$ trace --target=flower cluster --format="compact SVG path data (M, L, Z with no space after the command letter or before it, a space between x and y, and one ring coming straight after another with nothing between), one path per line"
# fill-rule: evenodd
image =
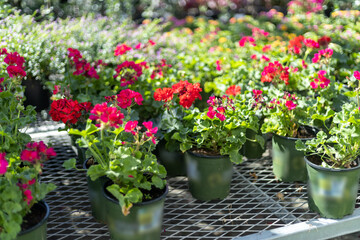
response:
M221 65L221 60L216 60L216 69L217 71L221 71L222 69L220 63Z
M106 102L103 103L95 105L91 112L94 115L90 115L89 119L93 120L97 122L96 126L101 128L104 129L110 127L112 127L119 128L122 123L123 123L124 115L122 112L115 107L108 107Z
M273 62L271 62L266 66L265 66L263 71L262 73L261 82L272 82L275 84L277 84L279 80L283 81L287 86L289 83L289 68L287 67L283 67L282 64L277 61Z
M306 47L311 48L319 48L320 46L318 42L314 40L310 39L304 39L304 43Z
M318 87L323 88L327 87L330 83L330 81L329 79L325 77L326 72L325 70L321 70L316 74L318 74L318 78L314 78L314 81L311 82L310 85L313 89L317 89Z
M139 93L129 89L124 89L119 92L119 94L108 97L105 97L105 98L108 102L113 101L115 101L117 105L121 108L125 109L132 106L134 100L135 103L139 105L142 105L143 99L142 95Z
M360 80L360 72L358 71L354 71L354 74L353 74L356 79L359 80Z
M26 183L17 183L17 185L21 190L24 196L24 201L29 205L30 205L32 200L33 200L32 191L28 188L32 185L35 184L36 180L37 179L34 179L30 180Z
M275 107L276 106L285 106L287 110L291 111L297 107L297 106L298 105L293 102L297 100L295 94L285 93L282 99L274 99L270 101L268 107L271 109Z
M133 61L126 61L117 66L116 70L115 68L116 73L114 76L115 79L119 77L120 79L120 86L125 86L130 85L135 83L142 74L142 66L139 64L137 64Z
M88 78L92 78L99 79L99 76L96 71L94 66L93 66L88 62L84 59L83 59L81 54L79 50L71 48L68 48L68 57L72 64L75 65L76 70L73 73L73 75L81 75ZM103 64L101 60L101 62L98 61L95 65L98 66L98 64Z
M209 106L208 110L207 115L210 119L214 119L215 115L220 121L224 121L226 119L225 114L226 114L226 110L231 108L233 110L235 109L233 100L228 97L229 96L223 95L225 96L219 97L211 96L207 101L207 102Z
M261 108L265 103L262 93L264 92L262 90L258 90L254 89L252 91L252 97L254 101L254 102L252 106L254 108L256 108L261 109Z
M331 41L331 37L327 36L322 36L319 40L318 38L318 42L320 46L327 47L328 45Z
M1 175L5 174L7 170L8 164L7 160L5 159L6 153L0 153L0 175Z
M122 55L131 50L132 50L132 48L124 43L122 44L121 44L117 46L116 47L114 52L114 56L118 56Z
M150 77L151 77L152 80L156 78L157 77L161 78L162 77L164 76L164 72L166 69L166 71L173 66L171 64L167 64L165 59L161 59L161 63L156 65L155 68L152 73Z
M9 52L4 48L0 50L0 55L6 55L5 59L4 57L4 62L8 65L6 69L8 74L10 78L20 77L21 78L26 76L26 73L24 69L24 64L25 62L24 57L20 56L17 52Z
M313 63L317 63L322 59L320 58L325 57L325 59L330 59L333 54L333 50L328 48L324 49L318 51L320 52L314 54L314 58L313 56L312 61Z
M230 86L226 91L225 94L231 96L235 96L241 93L241 87L239 86L234 85Z
M139 140L139 135L142 128L143 127L138 126L138 121L128 121L125 125L124 129L126 133L127 132L131 132L135 137L135 139L138 139L141 143L141 141L145 142L149 140L150 140L154 143L152 144L156 144L156 139L155 134L157 133L158 129L157 127L153 127L153 122L149 121L147 122L143 122L143 125L146 129L145 134L143 134L141 139Z
M255 37L260 37L264 36L265 37L269 36L269 32L267 32L262 29L260 29L255 27L253 28L252 29L252 36Z
M90 102L86 102L80 103L79 104L77 100L67 99L60 99L52 102L50 111L49 112L50 116L51 116L53 121L62 121L65 125L75 124L78 122L79 118L89 112L92 108L92 106Z
M247 42L253 46L256 46L255 40L254 38L249 36L244 36L246 37L242 37L239 41L239 45L240 47L244 47Z
M43 173L42 172L41 168L43 163L44 162L49 159L56 156L56 153L53 148L49 148L45 145L43 141L39 141L41 142L31 142L27 144L26 145L26 149L23 150L20 155L20 159L24 162L28 162L34 165L39 174Z
M291 54L292 53L299 55L301 53L302 45L303 47L304 36L300 35L295 37L289 41L288 50Z
M160 89L162 88L156 89L156 90L154 94L154 99L157 101L164 101L165 103L171 101L173 98L174 94L178 94L179 100L179 104L185 108L190 108L195 100L197 99L201 100L202 98L200 94L202 90L199 83L192 84L187 81L180 81L180 82L173 85L172 88L166 88Z

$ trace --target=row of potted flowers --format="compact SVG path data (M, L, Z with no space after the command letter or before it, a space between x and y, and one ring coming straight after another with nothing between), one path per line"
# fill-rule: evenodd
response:
M352 172L354 176L351 181L337 176L333 182L318 177L316 185L310 187L309 207L320 212L323 216L337 218L352 212L355 199L351 198L351 204L344 204L344 209L336 208L341 213L320 209L327 205L319 203L320 199L326 199L338 203L344 197L349 200L351 193L356 194L357 186L349 187L350 182L357 182L359 176L356 159L358 148L355 141L358 133L357 122L359 107L342 94L342 85L330 80L328 72L324 70L313 70L314 76L310 85L312 90L305 94L301 92L292 93L284 92L283 88L288 85L289 69L276 61L265 66L261 79L264 84L271 82L265 89L244 87L242 94L240 86L233 85L228 88L225 95L211 96L198 107L192 106L196 99L202 99L200 84L181 81L170 86L156 89L153 95L143 94L130 89L138 81L137 77L142 69L141 63L124 61L117 68L114 83L108 86L104 84L100 89L85 82L83 92L73 97L69 94L77 91L70 86L56 87L50 113L54 121L62 121L78 146L79 152L85 151L91 159L88 166L89 185L93 184L104 190L109 199L116 199L118 211L108 207L106 216L99 216L99 220L108 223L113 239L131 239L128 235L131 228L133 233L145 227L133 227L117 232L117 223L109 220L115 218L112 214L129 215L125 219L130 220L132 211L137 216L144 210L137 212L138 203L161 196L162 201L166 193L165 168L159 164L153 152L158 137L165 139L163 143L168 152L186 152L187 172L190 190L195 198L202 200L221 199L228 195L232 171L232 163L240 163L242 159L240 152L245 143L245 154L249 154L249 146L253 147L255 142L263 145L264 140L261 135L268 132L274 133L273 142L274 175L282 181L307 181L303 153L295 150L294 142L287 151L284 145L297 138L301 138L296 147L310 155L314 151L324 163L325 167L338 170L331 172ZM33 121L33 108L24 109L21 98L23 89L19 84L21 80L26 74L23 68L24 60L18 54L2 49L7 75L1 83L1 100L9 106L10 112L3 110L5 126L2 140L5 144L2 150L9 159L10 153L20 155L26 137L18 130ZM69 58L76 69L74 74L83 76L85 80L96 78L94 67L86 62L78 51L69 48ZM119 88L112 89L116 83L129 88L120 90L118 94L104 97L101 102L79 102L73 99L92 99L89 88L95 91L118 91ZM155 122L144 120L142 109L144 98L152 104L152 108L162 112L161 119ZM323 66L325 68L331 51L324 51ZM154 234L158 236L162 224L154 223ZM74 159L64 163L67 168L76 166ZM308 160L316 165L319 159L311 156ZM120 45L116 51L126 52L126 46ZM161 210L156 210L153 216L161 216ZM359 91L348 91L351 97ZM284 163L284 157L289 158L292 162ZM353 78L358 79L360 75L356 71ZM301 127L306 125L316 126L317 128ZM104 196L99 194L100 201L104 201ZM253 43L248 37L245 42ZM309 137L313 140L304 143ZM9 161L4 159L2 166ZM198 156L205 155L205 160ZM141 86L148 84L145 80ZM294 168L295 172L287 171Z

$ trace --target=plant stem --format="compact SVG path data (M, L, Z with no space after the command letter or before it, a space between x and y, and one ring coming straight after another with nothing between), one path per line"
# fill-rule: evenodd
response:
M358 108L360 111L360 103L359 92L360 86L360 82L359 80L358 88L356 90L357 96Z

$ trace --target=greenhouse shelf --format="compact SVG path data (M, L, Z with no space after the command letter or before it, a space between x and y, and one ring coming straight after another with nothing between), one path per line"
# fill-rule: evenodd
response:
M275 179L272 170L270 153L268 149L261 159L251 160L245 159L242 164L234 166L234 171L230 194L226 199L219 201L202 202L194 199L188 190L186 177L168 178L169 190L165 203L162 240L194 240L227 239L240 240L273 239L325 239L359 231L360 221L360 202L358 197L354 214L340 220L323 219L308 210L306 195L306 184L290 184L279 182ZM63 161L76 156L70 144L70 138L66 132L59 132L51 125L48 130L38 132L30 128L31 134L34 140L42 140L53 145L57 153L57 157L48 161L45 165L42 181L56 183L57 189L49 194L46 199L51 211L48 223L48 240L110 240L106 226L96 222L91 215L90 204L88 198L85 171L66 170L62 167Z

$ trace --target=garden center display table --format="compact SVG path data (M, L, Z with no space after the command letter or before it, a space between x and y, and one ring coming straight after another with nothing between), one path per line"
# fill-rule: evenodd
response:
M217 239L249 240L258 239L279 239L283 238L300 239L324 239L359 231L360 215L360 202L357 201L355 213L341 220L323 219L308 210L306 196L306 184L289 184L276 181L273 174L270 154L268 149L261 159L253 160L246 160L241 164L234 167L234 173L229 196L225 200L217 201L203 202L193 199L188 191L187 181L185 177L168 178L169 190L165 203L162 239L166 240ZM48 240L55 240L109 240L107 226L97 223L91 215L90 204L88 198L85 171L65 170L62 166L63 161L76 156L70 144L70 138L66 132L58 132L57 129L62 125L56 125L50 121L39 121L28 130L35 140L41 140L52 144L57 153L57 157L48 161L45 165L42 181L50 181L58 185L57 189L49 194L46 199L51 211L48 223Z

